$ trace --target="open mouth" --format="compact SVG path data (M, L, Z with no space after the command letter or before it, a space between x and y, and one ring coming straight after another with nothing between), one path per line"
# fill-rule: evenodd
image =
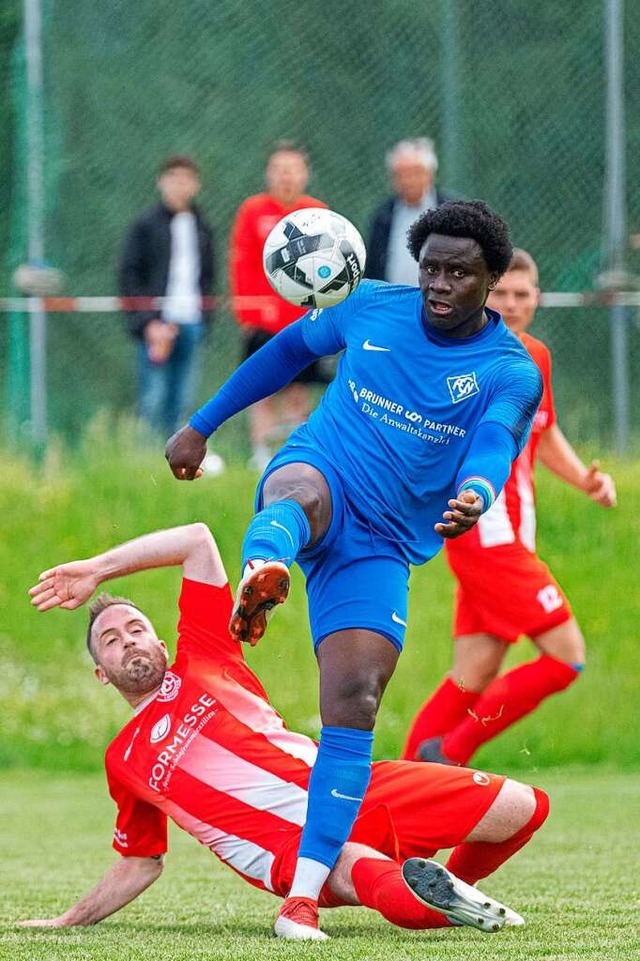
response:
M429 306L433 313L443 316L447 315L451 313L453 308L447 303L442 301L434 300L429 300Z

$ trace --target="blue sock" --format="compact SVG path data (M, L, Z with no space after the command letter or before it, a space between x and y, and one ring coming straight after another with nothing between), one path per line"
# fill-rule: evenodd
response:
M322 726L317 757L309 780L307 819L302 835L298 855L319 862L332 869L343 846L349 837L370 780L373 737L373 732L349 728Z
M293 500L288 499L274 502L255 515L246 532L242 547L242 562L243 568L249 559L279 560L290 566L301 549L308 543L311 535L309 523L303 509L299 503Z

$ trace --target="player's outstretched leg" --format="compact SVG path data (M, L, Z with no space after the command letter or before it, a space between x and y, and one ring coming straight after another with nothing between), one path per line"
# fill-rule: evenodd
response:
M496 932L507 924L514 925L524 923L523 919L516 913L455 876L442 865L435 861L414 857L405 861L402 866L402 875L407 885L417 898L427 906L442 913L454 924L470 926L486 932Z
M317 901L309 898L299 897L295 898L288 898L283 904L279 912L274 925L274 932L277 937L294 940L328 940L328 935L320 930L319 925Z
M290 577L289 570L285 564L279 561L254 560L248 562L238 588L229 626L231 635L241 641L255 645L265 633L268 618L276 606L284 602L288 596L290 585Z

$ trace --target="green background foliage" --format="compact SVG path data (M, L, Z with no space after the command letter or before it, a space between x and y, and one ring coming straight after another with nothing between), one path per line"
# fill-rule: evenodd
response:
M5 519L0 549L0 697L3 703L0 764L83 770L99 768L103 747L128 716L128 706L110 689L98 689L84 646L85 613L58 611L41 614L30 608L26 592L43 569L70 559L89 556L122 541L155 529L204 519L219 541L232 584L238 579L240 543L251 513L255 476L236 467L219 477L179 484L172 478L159 449L142 447L127 423L94 422L76 454L53 447L40 468L6 453L4 478L0 488L0 515ZM481 751L476 762L496 769L531 771L552 764L607 762L621 768L640 767L636 725L637 679L640 673L635 584L635 563L640 523L632 507L637 464L608 464L619 482L620 507L608 512L541 472L541 517L539 546L571 598L589 645L588 666L581 680ZM441 555L412 574L409 628L404 652L383 701L376 729L375 756L397 756L411 716L451 663L450 626L453 582ZM303 578L295 567L292 594L273 620L262 643L246 653L290 726L318 736L317 671L309 637ZM110 584L108 588L134 598L153 619L160 635L174 646L180 576L177 570L152 571ZM509 655L511 664L531 657L534 649L524 640Z

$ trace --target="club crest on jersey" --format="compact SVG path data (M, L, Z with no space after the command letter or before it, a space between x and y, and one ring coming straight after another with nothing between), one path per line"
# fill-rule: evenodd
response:
M156 743L165 738L169 732L171 727L171 716L167 713L155 723L151 731L150 738L150 743Z
M157 697L157 701L164 702L170 701L177 697L183 679L168 669L165 673L160 691Z
M447 383L450 395L453 403L458 403L467 399L479 393L479 388L475 371L467 374L455 375L447 377Z

